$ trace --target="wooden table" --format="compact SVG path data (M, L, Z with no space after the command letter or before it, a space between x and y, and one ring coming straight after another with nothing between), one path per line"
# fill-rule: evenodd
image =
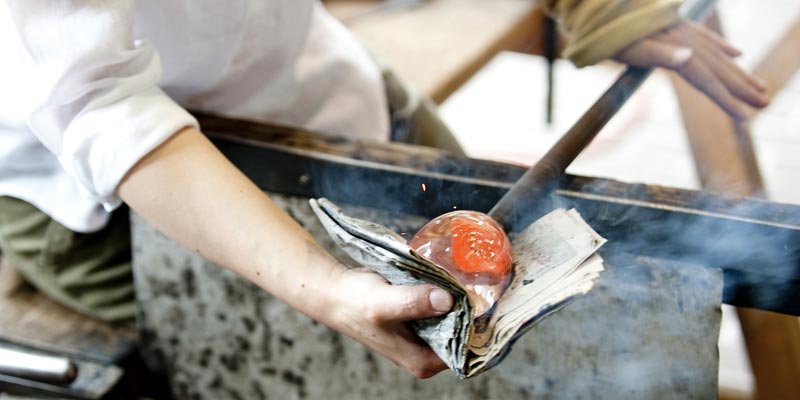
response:
M393 67L401 78L438 103L443 101L500 51L506 50L538 52L541 48L541 29L544 19L542 13L532 0L435 0L423 1L418 4L389 8L374 9L384 1L330 0L325 3L330 12L344 23L365 44Z

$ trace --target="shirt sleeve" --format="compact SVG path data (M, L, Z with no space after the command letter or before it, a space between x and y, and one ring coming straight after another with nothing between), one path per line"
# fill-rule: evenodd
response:
M28 76L22 78L29 81L31 90L27 119L29 127L44 145L55 154L63 167L78 182L81 192L112 210L121 203L115 189L129 169L144 156L182 128L188 126L197 126L197 121L186 111L173 101L158 87L161 71L158 55L151 46L133 39L133 13L131 0L8 0L8 8L23 54L31 66Z
M667 27L677 22L679 18L678 9L682 0L539 0L546 12L559 22L560 27L569 39L569 44L564 53L564 57L568 58L578 67L589 65L611 57L637 40Z

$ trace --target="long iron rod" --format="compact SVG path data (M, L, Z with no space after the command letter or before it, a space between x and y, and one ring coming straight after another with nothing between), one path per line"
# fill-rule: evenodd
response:
M0 374L5 374L43 382L63 384L71 382L77 377L77 365L65 357L60 357L36 354L2 346L0 349Z
M616 81L542 158L521 177L490 211L489 215L501 224L507 232L519 232L548 211L542 204L542 200L552 193L564 175L567 168L590 143L597 134L624 104L651 73L653 68L629 67ZM711 10L716 0L696 0L685 4L681 9L681 14L685 19L700 20Z

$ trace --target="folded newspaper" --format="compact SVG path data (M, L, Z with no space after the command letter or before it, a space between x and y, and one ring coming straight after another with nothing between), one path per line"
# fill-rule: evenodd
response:
M405 238L381 225L349 217L333 203L323 198L309 201L313 210L326 230L337 244L359 264L376 272L395 285L430 283L449 291L453 295L454 303L452 311L444 316L416 321L411 325L415 331L452 370L462 379L473 377L499 363L515 340L530 329L532 325L578 296L587 293L593 286L603 268L602 258L594 252L606 242L573 210L557 209L539 219L511 240L513 271L511 282L490 312L477 318L474 314L474 306L464 286L445 269L422 257L409 247Z

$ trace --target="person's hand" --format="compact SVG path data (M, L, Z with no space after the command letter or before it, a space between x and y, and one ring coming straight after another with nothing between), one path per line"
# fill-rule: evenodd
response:
M731 60L742 53L714 32L702 25L688 20L683 20L676 24L636 42L619 53L613 58L626 64L643 67L663 67L677 71L686 80L704 93L733 117L740 120L747 118L747 110L745 104L760 108L768 105L768 99L764 94L766 87L764 82L742 70Z
M429 378L448 368L441 360L405 323L409 321L443 315L452 308L453 300L449 293L433 285L395 286L390 285L380 276L365 269L345 270L335 285L339 294L326 323L333 328L362 343L405 369L418 378Z

